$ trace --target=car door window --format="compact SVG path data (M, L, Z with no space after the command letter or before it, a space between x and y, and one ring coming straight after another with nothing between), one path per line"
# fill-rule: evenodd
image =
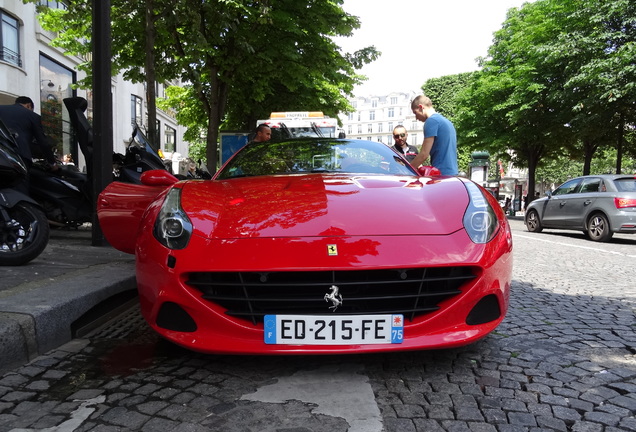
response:
M578 190L577 189L581 182L581 179L574 179L566 182L557 188L552 194L556 196L561 195L565 195L574 193Z
M586 193L599 192L601 189L601 179L597 178L588 178L583 181L581 186L580 193Z

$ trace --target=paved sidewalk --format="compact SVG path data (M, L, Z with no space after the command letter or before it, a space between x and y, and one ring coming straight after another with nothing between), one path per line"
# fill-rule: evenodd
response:
M117 294L136 288L134 273L134 256L120 252L109 246L91 246L92 233L90 225L85 225L76 230L52 229L49 243L41 255L31 262L23 266L0 267L0 358L0 374L19 366L38 356L71 340L73 324L95 306Z

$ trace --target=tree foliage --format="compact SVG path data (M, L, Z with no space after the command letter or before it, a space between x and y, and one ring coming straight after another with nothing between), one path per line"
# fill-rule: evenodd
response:
M635 124L634 109L636 79L634 59L636 38L636 4L628 0L538 0L510 10L501 30L496 32L487 56L480 61L482 69L476 73L474 81L459 97L458 134L464 143L509 158L518 166L526 166L529 172L528 196L534 196L535 171L547 161L559 159L562 155L569 160L583 161L583 173L589 173L595 151L614 143L618 147L616 171L620 172L622 144L631 138L631 130Z
M352 109L347 100L355 85L365 79L355 71L380 55L372 46L354 53L344 53L333 41L334 36L350 36L359 26L359 20L342 9L342 0L310 0L302 3L292 0L182 0L177 2L158 0L112 0L113 72L123 71L124 77L135 82L144 81L149 68L145 61L147 31L145 24L151 18L154 29L154 73L159 81L178 80L185 84L182 90L171 91L163 105L186 111L178 118L187 120L189 138L205 136L207 140L206 153L209 170L215 170L218 158L218 131L223 122L230 127L250 127L259 118L275 110L323 110L328 116ZM54 43L72 54L89 52L90 46L90 0L78 0L70 3L67 11L50 10L42 14L43 27L60 33ZM83 66L90 78L89 64ZM147 15L148 5L152 5L151 15Z

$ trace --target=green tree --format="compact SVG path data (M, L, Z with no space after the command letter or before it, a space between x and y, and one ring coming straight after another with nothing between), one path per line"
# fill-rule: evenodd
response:
M590 173L592 154L601 146L612 144L617 148L616 172L620 174L626 136L626 126L636 124L636 63L636 3L628 0L568 0L574 6L562 23L562 31L545 50L547 62L562 63L565 69L564 98L572 115L570 124L582 144L585 157L583 173Z
M206 155L210 171L216 170L218 155L218 131L223 121L230 125L250 125L259 117L277 109L322 109L326 114L335 116L341 110L352 110L347 101L353 88L365 78L355 73L362 65L375 59L379 54L372 46L352 54L343 53L333 41L333 36L348 36L359 27L359 20L342 9L342 0L312 0L305 2L290 0L183 0L175 3L162 0L112 0L113 40L113 72L124 71L125 78L138 82L144 80L151 66L141 54L150 50L146 45L149 35L154 39L154 73L159 81L179 80L186 84L178 99L166 102L169 106L190 111L186 116L194 127L189 136L206 137ZM47 11L42 20L43 27L60 33L56 44L74 54L88 52L91 40L86 40L90 23L89 0L70 2L68 11ZM145 23L152 18L154 32L148 32ZM152 4L152 13L148 14L148 4ZM87 63L83 68L90 74Z
M540 0L510 10L502 29L495 33L495 39L472 84L459 98L458 132L463 142L505 158L506 154L518 166L528 167L530 196L534 195L535 172L544 165L547 170L554 159L569 167L576 166L585 174L595 171L595 153L614 143L616 148L616 172L620 172L623 154L633 154L636 89L636 66L633 60L636 52L636 4L627 0Z
M569 122L572 116L569 110L564 109L563 87L565 83L564 64L554 61L546 61L546 50L561 33L562 21L573 12L573 1L540 0L510 10L501 30L496 32L494 42L488 52L488 57L481 60L481 68L471 86L460 96L461 104L458 117L459 133L463 140L477 149L482 148L504 159L512 160L515 165L527 167L529 173L528 190L529 196L534 196L536 170L544 158L549 158L561 153L575 141Z

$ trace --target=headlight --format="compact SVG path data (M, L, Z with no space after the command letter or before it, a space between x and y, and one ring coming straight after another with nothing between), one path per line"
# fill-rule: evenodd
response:
M495 236L499 228L498 220L493 209L486 198L483 191L475 184L471 182L465 182L469 197L469 204L464 215L463 222L465 228L469 236L473 242L482 244L491 241Z
M171 249L182 249L186 247L189 241L192 231L192 225L186 214L181 207L180 203L181 189L177 188L173 188L168 192L154 225L153 234L156 239L163 245Z

